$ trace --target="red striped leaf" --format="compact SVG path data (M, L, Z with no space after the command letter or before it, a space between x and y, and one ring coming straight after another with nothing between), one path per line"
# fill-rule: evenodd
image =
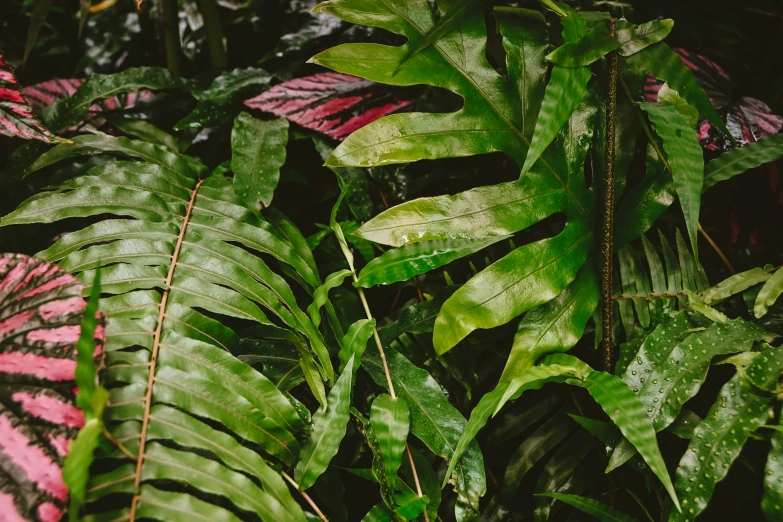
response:
M23 255L5 254L0 257L0 469L4 478L0 482L0 520L54 522L60 520L67 504L68 490L62 478L62 466L70 444L84 423L84 414L75 404L75 385L76 351L74 346L79 337L86 303L82 296L82 285L72 276L52 264ZM100 353L104 333L102 321L96 329L96 353Z
M18 137L24 139L34 139L43 141L47 143L58 143L66 140L55 135L44 127L34 114L33 109L23 93L22 88L15 76L13 71L6 62L4 57L0 53L0 134L12 137Z
M350 133L384 116L410 107L415 100L407 92L341 73L328 72L284 82L259 95L244 102L248 107L281 116L306 128L314 130L340 140L346 138Z

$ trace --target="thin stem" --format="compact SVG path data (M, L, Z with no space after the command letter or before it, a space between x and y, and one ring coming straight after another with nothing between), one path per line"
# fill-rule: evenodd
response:
M204 21L206 31L212 66L217 69L222 69L226 68L228 64L223 41L223 34L218 7L216 0L200 0L200 8Z
M728 267L732 274L735 274L736 272L734 268L728 259L719 247L707 233L699 223L698 230L704 237L713 248L724 263Z
M169 70L172 75L179 76L182 74L181 60L181 47L179 33L178 8L178 4L177 0L162 0L162 22L164 34L167 65Z
M417 495L421 498L423 494L412 454L409 447L406 443L406 449L416 489ZM429 518L426 507L423 513L424 514L425 522L429 522Z
M393 383L390 374L384 350L376 328L374 326L373 331L373 335L382 363L389 391L392 399L396 400L396 395ZM372 320L373 318L367 301L362 288L358 288L358 293L368 320ZM355 282L359 280L354 270L353 272L353 278Z
M614 224L614 177L615 155L615 118L617 102L617 76L618 64L616 52L612 52L607 56L608 62L608 81L606 110L605 170L603 184L603 205L601 250L602 256L601 279L603 363L605 371L611 371L614 357L613 350L613 311L614 303L612 298L613 292L613 277L612 273ZM616 27L617 23L614 18L607 21L612 38L616 37Z
M137 463L138 457L134 455L126 448L104 428L103 433L104 437L124 455L135 462Z
M294 479L284 472L282 472L282 476L301 494L304 499L316 513L323 522L329 522L327 518L324 514L319 508L313 500L305 491L301 490L298 484Z

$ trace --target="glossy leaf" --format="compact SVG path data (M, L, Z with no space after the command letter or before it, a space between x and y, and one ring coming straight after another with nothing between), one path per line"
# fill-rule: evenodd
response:
M694 254L698 257L697 234L699 214L704 177L703 154L695 131L681 112L671 105L644 103L640 105L647 113L654 126L656 133L661 137L674 180L674 186L684 213L687 228Z
M767 313L768 308L774 304L783 292L783 271L778 270L768 278L759 292L754 305L754 313L755 317L759 318L763 316Z
M588 65L601 58L610 52L619 49L621 45L620 34L613 38L606 23L598 22L578 40L567 42L548 55L546 59L551 62L564 67L579 67Z
M783 483L780 479L783 475L783 431L780 421L771 438L771 445L767 459L764 472L764 492L761 504L761 508L767 522L773 522L779 518L783 512Z
M410 414L408 406L404 399L400 397L394 398L387 394L380 394L372 403L370 414L370 424L377 442L381 465L378 471L383 477L378 477L380 483L385 483L393 486L397 480L397 473L401 464L410 425ZM384 497L388 505L393 508L393 499L387 498L388 495Z
M293 79L275 86L258 96L245 100L244 104L249 108L271 113L336 139L343 139L356 130L363 127L381 117L408 108L413 102L412 98L398 91L393 91L366 80L345 74L328 72L311 76Z
M547 492L545 493L537 493L536 496L540 496L552 498L558 500L578 509L584 513L589 515L602 522L639 522L635 518L612 508L594 499L571 494Z
M19 520L37 520L39 508L59 519L67 509L69 486L75 486L74 495L82 495L88 462L78 463L82 458L91 460L92 448L83 448L83 441L73 442L80 430L85 426L85 413L75 405L77 369L80 383L91 377L94 389L94 363L89 349L97 346L100 354L104 337L103 319L95 316L95 302L88 310L81 296L82 286L75 278L52 264L22 255L4 254L0 259L0 322L3 335L0 344L0 375L4 408L0 412L0 425L3 467L15 478L2 484L0 491L4 515ZM91 397L87 388L79 402L100 410L106 399L100 392ZM76 466L72 458L66 473L62 469L70 447L74 445ZM95 431L88 427L86 438ZM92 377L88 369L91 362L93 371ZM83 337L81 324L86 324ZM95 410L89 420L95 420Z
M674 21L670 19L665 19L661 20L653 20L630 28L618 30L617 38L621 44L617 51L620 56L628 57L655 43L659 42L668 36L674 25Z
M15 76L13 71L6 62L4 56L0 52L0 134L11 137L17 137L28 140L32 139L51 144L66 141L50 132L33 114L33 109L23 93L22 88Z
M360 319L351 325L341 341L341 348L338 354L338 358L340 362L339 370L341 373L352 355L357 362L355 369L359 366L358 361L361 361L364 352L368 341L372 335L376 324L375 319Z
M704 191L721 181L727 180L736 175L769 162L775 161L783 157L783 135L779 134L762 139L757 142L748 144L742 147L725 152L705 165Z
M746 371L739 371L721 390L719 396L704 419L696 428L688 448L683 456L676 473L677 492L682 497L682 514L674 513L669 517L671 521L691 520L704 510L712 496L716 483L724 478L751 433L767 421L773 397L754 389L755 385L766 391L776 388L783 366L783 351L775 349L757 354Z
M453 462L453 454L466 425L464 417L451 405L438 384L427 371L419 368L398 352L393 350L386 350L386 358L394 387L398 396L406 401L410 410L410 432L419 439L436 455ZM486 488L483 457L476 442L471 442L462 456L455 465L453 473L447 475L447 479L453 486L457 494L457 504L458 518L465 520L479 513L478 503ZM371 350L364 354L364 367L378 386L386 387L386 380L379 355Z
M659 478L679 511L679 502L669 475L659 449L652 423L649 418L645 418L644 405L636 396L629 386L617 377L607 373L594 371L587 376L584 381L584 386L593 398L602 408L620 430L625 438L631 442L648 465L653 473Z
M82 122L90 107L98 100L115 97L120 94L145 90L186 89L190 86L185 80L171 76L169 72L165 69L154 67L142 67L128 69L112 75L93 75L82 84L72 96L58 101L47 107L42 114L43 119L53 128L63 130Z
M231 136L232 150L231 168L234 172L234 192L247 206L261 210L270 205L280 177L280 167L284 164L286 157L286 144L288 140L288 122L283 119L265 121L254 118L248 113L243 112L236 118Z
M497 242L509 238L509 236L491 236L485 238L424 241L405 245L395 249L389 250L366 265L359 274L355 286L367 288L380 284L390 284L396 282L409 280L417 275L422 274L445 265L457 259L472 254Z
M355 361L353 357L347 363L343 372L330 392L327 399L328 407L319 409L313 416L313 430L310 438L305 441L300 457L295 469L295 477L301 489L305 490L311 487L319 476L324 472L332 459L336 455L342 440L345 435L348 421L351 396L353 368Z
M311 320L317 328L320 324L320 309L325 305L328 300L328 291L341 285L347 277L353 273L350 270L344 269L327 276L323 284L317 288L313 294L313 301L307 310Z

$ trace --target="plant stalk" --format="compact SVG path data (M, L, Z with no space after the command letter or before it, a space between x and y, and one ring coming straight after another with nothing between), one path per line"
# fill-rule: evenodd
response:
M282 471L282 476L301 494L303 498L308 504L316 513L322 522L329 522L327 518L317 505L313 500L305 491L301 490L299 484L291 477L286 473Z
M178 6L177 0L162 0L162 23L164 35L167 66L171 74L175 76L181 76L182 72L181 57L181 47L179 33Z
M603 184L603 212L602 217L601 262L602 344L602 361L604 370L608 372L612 371L614 361L613 344L613 276L612 272L614 223L614 178L615 156L615 119L617 103L617 75L618 65L617 54L613 51L607 55L608 65L608 81L606 109L605 170ZM614 18L607 21L612 39L616 36L617 23Z
M207 35L212 67L216 69L225 69L228 65L227 58L223 40L223 34L218 7L216 0L200 0L200 9L203 17Z

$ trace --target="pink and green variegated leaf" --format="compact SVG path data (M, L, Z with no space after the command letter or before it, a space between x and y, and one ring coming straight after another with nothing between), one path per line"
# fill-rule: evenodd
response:
M66 141L47 130L33 113L33 109L25 97L22 88L4 57L0 53L0 134L12 137L40 140L51 144Z
M0 257L0 474L0 520L19 521L58 522L67 507L68 491L62 477L62 466L71 443L84 423L84 414L75 404L76 342L79 338L86 303L82 297L82 285L72 276L50 263L23 255L5 254ZM95 336L97 343L96 352L100 353L104 336L101 318Z
M377 83L341 73L328 72L284 82L261 94L244 102L248 107L281 116L306 128L314 130L341 141L354 131L384 116L409 108L414 103L414 98L404 90L394 89Z

